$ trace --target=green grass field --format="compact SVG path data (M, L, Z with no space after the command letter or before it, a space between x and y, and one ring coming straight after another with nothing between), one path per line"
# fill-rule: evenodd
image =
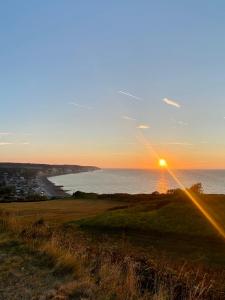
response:
M37 202L17 203L0 203L0 209L14 214L15 218L20 222L25 224L41 218L50 224L54 225L63 224L69 224L92 234L93 237L107 236L113 243L122 235L137 248L148 251L154 249L156 250L156 254L161 253L176 259L186 260L203 264L213 264L224 267L225 265L225 243L210 224L206 220L193 205L189 200L166 195L144 196L133 196L115 195L100 199L96 198L91 199L87 198L77 199L58 200ZM205 195L201 197L201 201L213 217L225 228L225 196L219 195Z
M217 232L194 206L189 200L179 199L174 200L163 198L163 200L154 200L147 202L137 203L129 208L125 209L119 209L112 211L108 211L91 218L84 219L74 222L82 228L93 231L94 229L109 235L125 233L128 239L134 244L141 248L147 249L155 248L158 252L165 253L176 259L185 259L202 264L214 265L225 267L225 242ZM225 228L225 196L203 196L201 202L214 218L218 221L222 228Z
M82 198L36 202L16 203L0 203L1 214L0 233L0 259L5 258L0 270L0 277L2 281L0 289L4 290L4 296L7 300L16 299L24 294L31 296L43 294L45 289L49 295L53 293L56 297L61 296L70 299L70 295L76 295L74 299L104 299L123 299L135 299L139 300L156 299L170 299L169 295L177 293L177 286L182 286L179 293L188 293L187 299L213 299L210 295L220 295L225 296L224 286L225 248L225 242L192 204L184 196L164 195L141 195L137 196L121 195L106 195L99 197L95 195L82 195ZM225 213L225 196L219 195L202 195L200 201L209 212L224 228ZM148 281L152 278L157 278L151 286L145 287L143 298L140 280ZM13 299L15 282L18 282L21 288L17 290ZM121 290L121 281L126 288ZM89 291L91 296L87 296L86 291ZM33 277L32 272L38 273ZM32 286L28 283L32 280ZM8 287L4 289L8 281Z
M113 211L108 211L95 217L82 220L78 223L83 227L87 227L107 229L117 229L121 230L147 232L155 232L159 234L178 234L186 236L215 237L216 234L214 229L198 211L192 204L186 202L184 203L174 202L176 203L170 203L160 208L153 209L144 204L126 209L120 209ZM225 218L225 201L224 201L221 211Z

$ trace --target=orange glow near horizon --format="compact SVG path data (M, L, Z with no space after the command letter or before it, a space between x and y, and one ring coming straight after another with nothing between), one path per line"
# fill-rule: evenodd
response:
M33 145L26 146L25 148L16 150L14 146L1 147L1 162L26 162L35 163L58 164L69 164L92 165L102 168L122 168L139 169L158 169L159 167L158 160L166 157L166 159L172 169L225 169L225 161L224 152L220 151L215 152L211 152L210 157L203 151L196 152L184 151L184 147L180 148L168 147L161 145L152 143L154 150L152 147L142 136L143 133L138 132L138 137L137 141L123 149L116 151L113 149L100 149L100 147L87 147L84 149L72 149L65 146L59 145L53 149L48 147ZM149 155L149 150L151 150L151 155ZM144 143L145 147L141 147Z
M151 141L151 145L143 136L143 131L135 131L134 135L137 139L128 145L124 146L124 144L120 146L100 147L99 143L87 145L83 149L83 146L72 148L62 144L56 145L53 148L46 145L31 144L18 149L16 145L2 146L0 150L2 162L26 162L35 163L58 164L70 164L91 165L103 168L157 169L159 168L158 159L166 158L167 161L172 169L221 169L225 168L225 161L224 150L217 147L217 149L210 152L210 156L201 147L201 151L193 148L194 151L187 151L185 147L173 146L166 146L162 144ZM148 154L150 150L151 155Z
M102 168L116 168L139 169L159 169L159 160L158 156L156 161L154 157L153 157L143 152L135 154L129 155L125 155L117 156L108 154L88 155L87 156L81 155L60 155L52 154L39 155L35 155L19 156L15 157L11 156L3 157L1 158L1 162L16 162L27 163L25 162L34 163L57 164L93 165ZM223 166L220 160L212 162L204 163L192 161L184 156L183 156L178 160L176 154L176 157L170 153L166 154L162 152L162 155L168 157L167 162L169 161L173 169L225 169L225 161Z

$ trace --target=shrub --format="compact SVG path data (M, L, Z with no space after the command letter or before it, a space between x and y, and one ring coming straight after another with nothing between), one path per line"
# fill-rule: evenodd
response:
M202 183L197 183L193 185L192 185L189 190L194 193L197 194L202 194L203 192L203 188Z

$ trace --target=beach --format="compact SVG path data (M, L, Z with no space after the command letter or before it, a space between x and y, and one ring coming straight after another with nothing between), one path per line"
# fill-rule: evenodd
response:
M68 197L69 195L67 192L62 189L64 187L62 186L56 185L49 180L47 176L42 175L37 177L38 184L40 188L43 192L48 198L61 198Z

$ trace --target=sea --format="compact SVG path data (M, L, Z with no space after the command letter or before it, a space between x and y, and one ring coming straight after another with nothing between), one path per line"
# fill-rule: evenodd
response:
M109 194L114 193L128 193L133 194L158 192L163 193L170 189L178 188L179 184L174 179L166 170L151 170L129 169L102 169L94 171L50 177L49 180L55 184L64 187L62 188L70 194L72 194L77 191L100 193L100 194L105 193ZM189 187L196 183L202 183L204 193L225 194L225 170L174 170L173 173L182 185L186 187Z

